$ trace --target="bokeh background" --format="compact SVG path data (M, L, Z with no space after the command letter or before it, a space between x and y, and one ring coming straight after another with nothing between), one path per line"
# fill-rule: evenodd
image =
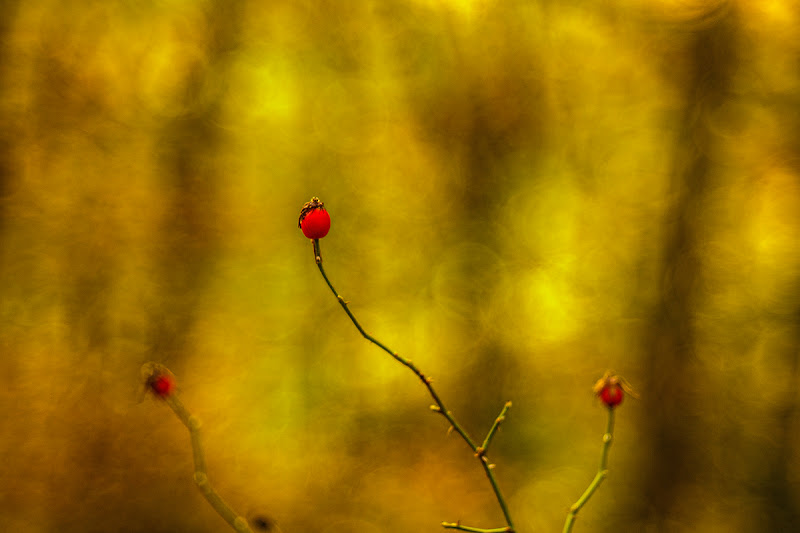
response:
M267 518L285 532L440 532L443 519L486 528L505 525L484 475L468 448L430 410L427 392L411 373L360 337L325 285L296 222L301 206L315 194L325 200L334 224L321 245L327 273L367 330L431 375L441 396L475 438L480 440L507 399L514 404L490 454L519 532L561 531L566 512L596 471L606 414L590 389L609 367L626 376L642 396L619 407L609 479L579 515L574 532L797 531L800 527L799 381L800 313L800 38L800 4L795 1L544 0L204 1L4 1L0 3L0 369L0 530L12 532L227 532L193 484L189 434L163 403L143 394L139 367L152 359L175 372L184 404L203 421L209 476L219 491L243 516Z

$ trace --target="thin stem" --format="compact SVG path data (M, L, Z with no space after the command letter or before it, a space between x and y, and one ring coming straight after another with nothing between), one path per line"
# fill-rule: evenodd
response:
M493 471L494 465L489 463L487 457L484 455L479 455L479 459L486 475L494 492L499 505L506 520L508 527L505 531L513 532L514 528L510 513Z
M512 405L512 404L509 400L504 406L501 412L498 416L494 422L487 435L481 447L484 454L488 453L488 449L491 442L500 425L505 419L505 415Z
M504 498L492 470L494 465L489 464L485 452L486 446L480 448L455 418L451 411L447 408L432 385L432 379L426 375L410 360L403 357L366 332L352 313L343 297L336 290L330 281L323 268L319 240L314 238L313 247L316 263L324 280L351 321L363 337L383 350L400 363L412 371L426 387L435 404L430 408L444 417L455 432L459 434L479 460L490 483L503 513L508 527L493 530L471 529L463 529L467 526L451 527L457 529L482 532L513 531L513 523ZM496 420L484 443L488 445L497 428L500 421ZM500 415L504 416L511 403L507 403Z
M606 431L603 437L603 446L598 470L594 478L586 490L576 503L572 505L568 513L562 533L570 533L579 511L585 505L607 476L608 472L607 468L608 456L613 437L614 421L614 407L607 407L608 415Z
M497 528L487 529L464 526L459 523L451 523L443 522L442 526L447 529L452 529L476 533L509 533L513 531L510 527Z
M245 518L238 515L219 495L211 485L208 479L200 429L201 423L197 417L190 414L175 393L165 398L166 402L189 431L192 445L194 465L194 481L200 491L215 511L236 531L243 533L253 533Z

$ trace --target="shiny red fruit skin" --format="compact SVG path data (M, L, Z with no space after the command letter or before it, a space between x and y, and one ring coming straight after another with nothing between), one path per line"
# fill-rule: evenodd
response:
M601 401L608 407L612 408L622 403L624 396L623 388L618 385L608 385L602 389L598 395Z
M301 226L304 235L310 239L319 239L327 235L331 224L329 213L324 209L315 209L310 212L302 219Z

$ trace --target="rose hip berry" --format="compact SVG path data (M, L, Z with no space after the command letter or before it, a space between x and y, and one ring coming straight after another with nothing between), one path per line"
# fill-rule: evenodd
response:
M601 379L596 382L593 389L595 393L608 408L613 408L623 402L625 391L634 397L638 397L624 378L607 371Z
M603 388L599 394L601 400L607 407L614 407L623 401L624 395L622 388L618 385L610 385Z
M150 390L152 393L161 398L166 398L172 395L176 389L176 383L175 376L163 365L151 362L146 364L142 368L142 373L145 383L146 388Z
M324 207L324 203L314 196L310 201L303 205L299 218L298 225L301 229L306 237L310 239L319 239L327 235L330 228L330 216Z
M175 382L174 377L166 374L162 374L152 378L149 384L150 387L153 392L160 397L165 398L169 396L174 392L176 383Z

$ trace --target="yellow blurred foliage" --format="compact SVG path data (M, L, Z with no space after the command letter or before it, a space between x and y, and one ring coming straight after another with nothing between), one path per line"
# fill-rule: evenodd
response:
M175 373L184 404L204 422L209 478L232 506L247 517L266 516L284 531L436 531L443 520L499 528L503 517L471 452L428 409L430 399L413 374L359 336L318 274L310 245L296 226L300 207L313 195L325 200L333 226L321 243L326 270L366 330L433 376L438 391L475 439L481 439L507 399L515 403L493 444L492 459L519 531L556 531L594 473L605 418L590 389L608 367L626 376L643 397L620 405L608 480L579 516L575 531L792 531L800 529L798 430L800 239L800 47L798 2L430 0L256 2L247 0L62 2L4 1L0 26L0 342L6 386L0 393L0 532L223 531L227 528L193 486L189 436L165 405L144 394L138 370L145 361L161 362Z

